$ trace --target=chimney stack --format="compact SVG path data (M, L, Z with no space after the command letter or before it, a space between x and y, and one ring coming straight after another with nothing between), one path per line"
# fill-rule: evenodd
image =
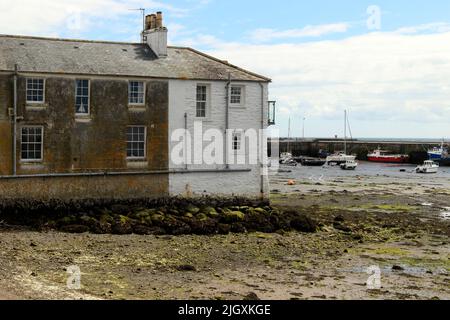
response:
M144 42L148 44L149 46L158 57L159 58L167 56L167 36L168 30L163 25L163 16L162 12L158 12L154 14L147 15L145 20L146 30L144 30L143 35Z
M156 17L156 28L160 28L163 27L163 19L162 12L157 12Z

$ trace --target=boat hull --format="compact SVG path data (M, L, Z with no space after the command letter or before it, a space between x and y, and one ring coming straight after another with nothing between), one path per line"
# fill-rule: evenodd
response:
M368 159L368 161L372 162L383 163L406 163L409 161L409 157L375 157L369 156Z

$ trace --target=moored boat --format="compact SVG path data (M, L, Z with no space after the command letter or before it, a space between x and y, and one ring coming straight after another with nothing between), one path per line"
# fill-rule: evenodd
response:
M347 162L348 161L354 161L356 160L356 156L352 155L348 155L344 152L338 152L334 154L327 157L326 159L326 163L329 164L337 164L339 165Z
M371 154L370 152L367 157L369 161L373 162L388 163L407 163L409 160L409 155L396 154L392 154L391 152L385 150L377 149L378 150L374 150Z
M423 165L417 167L416 170L417 173L429 174L430 173L437 173L439 168L439 165L433 161L431 160L426 160Z
M443 141L440 147L436 147L429 150L428 149L428 154L429 160L435 161L441 164L442 165L450 165L450 155L448 149L444 147L444 143Z
M340 167L343 170L355 170L357 168L358 164L355 160L349 160L341 164Z

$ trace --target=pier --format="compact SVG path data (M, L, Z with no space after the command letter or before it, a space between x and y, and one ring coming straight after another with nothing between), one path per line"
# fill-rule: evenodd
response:
M421 140L405 139L352 139L346 141L348 154L355 154L359 160L367 160L367 154L378 148L400 154L406 154L410 156L410 163L421 163L428 158L427 151L431 148L441 145L442 140L434 140L425 139ZM300 138L280 138L279 143L280 153L287 152L292 153L294 157L306 156L311 157L318 157L323 152L333 153L337 151L344 151L345 141L341 138L308 138L304 139ZM449 145L449 140L444 144ZM269 144L269 155L270 153L270 142Z

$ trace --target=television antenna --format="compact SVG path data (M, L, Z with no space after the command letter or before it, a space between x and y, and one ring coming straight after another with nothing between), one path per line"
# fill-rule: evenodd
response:
M141 11L142 15L142 32L146 31L145 30L145 13L146 9L144 8L139 8L137 9L129 9L129 11Z

